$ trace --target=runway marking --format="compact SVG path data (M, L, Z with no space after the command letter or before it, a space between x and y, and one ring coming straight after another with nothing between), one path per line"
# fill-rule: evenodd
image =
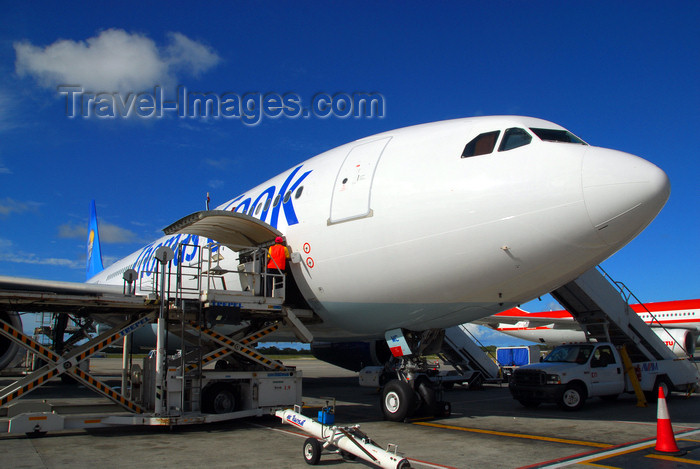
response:
M597 452L591 452L558 459L528 466L528 468L541 468L553 469L568 466L574 464L588 464L592 462L599 461L609 458L653 447L656 442L655 437L641 441L616 446L611 449ZM675 434L676 439L686 439L686 437L693 436L700 433L700 429L696 429L689 431ZM692 464L699 464L696 460ZM599 467L613 467L611 466L601 466Z
M508 437L552 442L577 445L582 446L588 446L600 448L609 448L614 445L587 441L564 439L558 438L534 435L505 432L455 426L439 424L430 422L419 422L412 422L412 424L460 431L485 434Z
M417 464L428 467L440 469L458 469L458 468L450 466L441 465L432 463L430 463L412 458L406 458L413 464Z
M625 445L617 449L607 450L602 452L598 451L593 451L589 452L534 464L520 469L533 469L537 468L541 469L546 468L551 469L563 467L575 464L587 464L595 461L599 461L611 457L633 452L637 450L647 448L654 444L646 440L645 441L631 446ZM596 465L599 467L603 467L616 469L620 469L614 466Z
M683 463L700 466L700 461L684 458L675 457L671 456L667 456L654 454L649 454L644 457L650 458Z
M612 456L616 457L652 447L655 444L645 444L641 443L630 447L625 446L626 449L622 449L619 451L612 451L601 453L604 454L602 457L599 452L597 456L596 456L591 459L586 460L585 464L590 464L589 463L603 460L608 459ZM600 464L596 466L601 467L616 469L620 469L615 466L609 466ZM576 464L584 464L580 462Z

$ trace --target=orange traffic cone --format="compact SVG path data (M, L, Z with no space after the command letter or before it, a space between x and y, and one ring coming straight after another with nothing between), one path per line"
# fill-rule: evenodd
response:
M662 387L659 387L657 417L657 438L654 452L665 455L678 456L686 454L686 451L681 451L678 447L675 440L663 390Z

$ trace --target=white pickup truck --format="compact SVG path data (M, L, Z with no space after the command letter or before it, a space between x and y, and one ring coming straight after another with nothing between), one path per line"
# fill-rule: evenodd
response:
M515 370L509 384L509 388L513 397L526 407L535 407L544 402L554 402L566 410L578 410L584 405L587 398L596 397L612 400L624 392L634 392L630 379L625 373L623 362L616 348L609 342L568 344L557 347L539 363L524 366ZM650 399L656 397L655 392L660 385L663 389L665 395L674 390L686 390L690 387L697 386L700 377L696 364L685 359L675 359L633 363L634 371L642 389Z

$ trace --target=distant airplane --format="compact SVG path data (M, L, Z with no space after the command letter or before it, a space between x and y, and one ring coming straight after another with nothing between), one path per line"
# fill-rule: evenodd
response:
M307 326L317 341L373 341L386 347L386 338L399 342L405 334L409 336L407 352L439 335L435 331L490 316L552 291L602 262L633 239L655 218L670 196L670 183L665 173L650 162L625 152L591 146L559 125L540 119L516 116L495 116L458 119L414 126L378 134L332 149L300 164L212 210L191 215L166 228L166 235L101 271L93 246L89 284L123 286L123 274L131 268L137 272L137 291L151 291L154 285L155 253L161 246L185 247L168 266L196 267L205 246L214 240L223 244L212 253L223 289L245 290L246 276L238 274L243 252L283 235L291 252L285 308L309 311ZM347 351L340 351L339 359L347 358ZM410 385L400 380L399 389Z
M517 307L473 322L487 326L504 334L526 340L554 345L585 340L585 335L570 313L564 310L529 313ZM678 356L694 353L697 340L700 335L700 299L686 300L629 305Z

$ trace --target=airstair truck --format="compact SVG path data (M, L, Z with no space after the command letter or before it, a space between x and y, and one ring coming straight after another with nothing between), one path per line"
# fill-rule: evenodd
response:
M615 281L600 268L593 268L574 280L551 292L552 296L571 313L589 340L584 343L563 345L554 349L541 363L525 366L515 370L509 386L513 397L527 407L534 407L543 402L555 402L567 410L576 410L582 407L589 396L613 399L623 392L636 392L639 401L644 401L646 393L653 400L657 387L662 387L665 395L674 390L690 392L697 387L700 377L696 363L691 359L678 358L649 326L630 308L627 300L632 293L620 282Z
M658 387L662 387L665 395L674 390L683 391L692 390L698 383L700 376L694 364L684 359L665 359L632 363L628 360L626 366L620 353L613 344L605 342L587 342L562 345L554 349L542 362L524 366L515 370L509 386L512 396L526 407L535 407L544 402L555 402L564 410L579 410L589 397L600 397L607 400L613 400L624 392L636 392L635 387L651 398Z

